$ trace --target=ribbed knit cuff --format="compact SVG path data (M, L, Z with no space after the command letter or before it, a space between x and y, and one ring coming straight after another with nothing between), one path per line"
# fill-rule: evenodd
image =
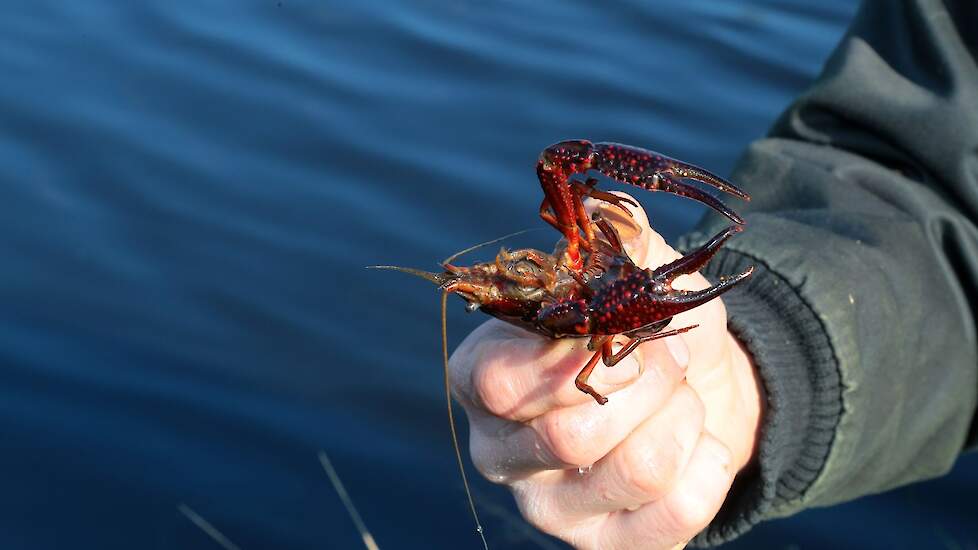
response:
M750 352L763 382L766 404L758 449L757 466L751 471L741 472L724 506L711 524L692 542L696 546L713 546L730 540L744 533L761 520L779 515L778 511L802 496L821 471L830 449L842 410L842 391L838 366L824 327L812 309L788 282L770 269L759 259L725 248L718 253L702 273L710 279L741 272L751 265L755 267L754 275L723 296L728 315L728 327Z

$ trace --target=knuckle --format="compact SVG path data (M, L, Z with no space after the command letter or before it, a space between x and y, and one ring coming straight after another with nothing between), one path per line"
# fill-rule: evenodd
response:
M495 416L503 418L512 417L518 400L513 378L507 375L506 370L499 360L488 359L480 362L473 368L471 376L471 387L475 404Z
M590 434L584 429L580 422L575 422L569 416L570 409L559 409L545 414L538 418L540 424L538 432L554 459L564 465L571 466L583 466L593 464L599 457L594 456L594 445Z
M655 499L666 493L675 482L678 473L675 452L654 446L636 443L630 445L623 450L621 462L621 477L625 486L645 499Z
M707 525L713 518L718 510L713 499L701 492L689 491L677 491L672 493L666 501L665 509L674 525L678 530L689 533L697 532Z
M676 486L699 437L705 417L705 408L693 390L685 384L676 389L671 413L666 420L668 425L659 424L640 436L628 439L628 443L622 447L618 465L622 482L632 492L643 499L652 500L663 497Z

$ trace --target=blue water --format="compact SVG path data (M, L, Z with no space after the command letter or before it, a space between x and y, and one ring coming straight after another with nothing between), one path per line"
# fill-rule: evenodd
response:
M574 136L650 147L727 174L747 142L762 135L781 109L813 79L855 10L852 2L789 0L672 3L500 2L327 3L310 1L0 2L0 548L219 548L176 510L185 502L244 549L357 548L359 538L315 458L318 448L328 452L383 548L476 548L453 460L442 402L436 291L421 281L362 268L375 262L427 267L456 250L515 230L541 226L533 164L543 145ZM978 537L970 504L978 487L978 462L971 456L948 478L763 525L730 548L943 548L974 547ZM475 485L493 548L561 547L523 524L505 490L480 480ZM702 209L683 199L641 196L659 230L672 239L693 225ZM454 304L449 319L453 344L483 319ZM521 244L547 247L555 235L545 232L525 235Z

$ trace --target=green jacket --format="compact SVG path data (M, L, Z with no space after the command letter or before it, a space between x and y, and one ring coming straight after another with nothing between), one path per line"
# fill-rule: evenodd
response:
M744 210L747 231L729 242L707 269L708 278L741 271L750 264L757 268L752 278L725 297L731 328L750 349L763 379L767 403L756 471L742 475L720 515L694 542L706 546L729 540L763 519L788 515L813 506L824 506L946 473L962 450L976 444L974 418L978 385L978 345L976 339L978 291L978 3L973 0L867 0L816 83L791 106L765 138L751 145L731 178L754 197ZM712 215L679 245L688 250L718 230L726 221Z

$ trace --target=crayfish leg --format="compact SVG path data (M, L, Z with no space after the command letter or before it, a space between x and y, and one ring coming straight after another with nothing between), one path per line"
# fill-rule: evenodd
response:
M589 177L585 183L576 180L557 182L540 179L545 190L552 189L562 200L561 208L554 207L554 198L547 192L540 205L539 214L542 219L564 235L568 243L567 252L571 258L578 258L578 247L591 253L596 237L594 226L586 211L583 201L584 197L591 197L608 203L621 209L629 216L634 216L624 204L638 205L633 200L596 189L597 179ZM583 233L583 239L579 236L579 231ZM580 265L574 265L578 270Z
M629 198L616 195L611 193L596 189L597 179L592 177L583 182L573 180L569 182L573 194L573 198L577 215L577 224L584 233L585 238L581 246L589 251L593 251L593 244L596 238L594 224L586 211L583 201L584 197L590 197L610 204L620 209L630 217L635 217L625 205L627 203L637 208L638 204Z
M626 258L630 263L634 263L628 255L622 243L620 235L615 227L604 218L599 211L595 211L592 217L593 222L596 224L614 251L616 253Z
M612 353L610 342L609 340L606 347L603 347L602 351L608 350L602 356L604 364L609 367L613 367L635 350L640 344L650 341L684 333L698 326L697 324L677 329L634 337L629 340L617 353Z
M628 217L634 217L633 213L624 204L629 204L635 208L639 207L638 203L628 197L623 197L612 193L597 189L596 186L598 182L597 178L589 177L586 182L572 181L570 183L581 196L586 196L606 202L622 210Z
M556 215L552 212L549 199L545 196L540 205L539 212L539 216L546 222L559 232L563 233L564 229L557 220Z
M586 365L582 369L577 376L575 380L575 384L578 389L594 398L599 405L603 405L607 403L608 399L600 394L590 386L587 382L596 365L603 354L603 347L594 353Z
M600 350L605 342L615 337L612 335L592 335L588 342L587 347L588 351L596 351Z
M627 343L617 352L613 352L614 335L594 335L588 345L588 349L594 351L592 356L576 377L575 384L579 390L592 396L598 404L602 405L608 403L608 398L600 394L587 383L589 378L597 364L599 359L608 367L613 367L630 354L640 345L646 342L684 333L697 327L699 325L693 325L682 328L631 337Z
M644 337L632 338L616 353L613 352L612 342L610 339L602 349L602 359L604 364L608 367L613 367L630 354L641 344L654 338L650 336L642 336Z

